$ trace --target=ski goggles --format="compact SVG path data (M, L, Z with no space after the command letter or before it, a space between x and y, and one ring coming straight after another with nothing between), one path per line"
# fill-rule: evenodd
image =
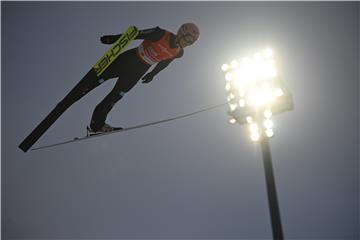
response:
M184 39L185 42L190 45L194 43L195 41L195 39L192 35L188 34L184 34L186 35L182 35L180 38L180 39Z

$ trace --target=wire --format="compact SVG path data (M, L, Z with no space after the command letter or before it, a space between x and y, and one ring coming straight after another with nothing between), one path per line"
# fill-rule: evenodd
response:
M78 138L74 138L74 139L61 142L48 145L42 146L35 148L30 149L33 150L38 150L57 146L67 144L72 142L76 142L84 140L91 139L97 137L99 137L111 134L120 133L127 131L150 126L157 125L167 122L173 121L175 120L184 118L199 114L200 113L212 110L223 106L229 104L226 102L220 104L202 109L197 111L182 115L162 120L147 123L126 128L119 130L114 131L105 133L103 133L96 135L89 136Z

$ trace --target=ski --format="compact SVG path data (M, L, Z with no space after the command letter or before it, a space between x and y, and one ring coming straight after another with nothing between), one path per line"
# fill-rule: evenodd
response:
M61 142L56 143L39 147L35 148L30 149L32 150L36 150L48 148L58 146L75 142L78 142L83 141L88 139L92 139L94 138L103 136L116 133L123 131L129 130L129 128L127 129L122 129L116 130L109 132L102 133L88 134L86 136L80 137L75 137L72 139Z
M122 129L116 130L110 132L100 133L89 136L89 133L85 136L81 137L76 137L72 139L65 141L52 144L38 147L37 148L33 148L30 150L38 150L62 145L76 142L80 142L86 140L93 139L97 137L101 137L117 133L122 133L127 131L145 127L161 124L163 123L185 118L204 112L221 107L229 104L226 102L213 106L209 107L193 112L186 114L181 115L166 119L147 123L133 126Z
M110 47L96 63L93 67L95 70L97 74L97 76L100 76L108 67L122 52L138 35L139 33L138 29L134 26L129 26L125 33L121 35L117 41Z
M188 114L168 119L157 121L139 125L137 125L121 129L112 131L111 132L97 133L89 135L88 130L86 136L79 137L75 137L69 140L64 141L39 147L35 148L30 149L32 150L38 150L62 145L76 142L80 142L86 140L93 139L99 137L101 137L117 133L120 133L139 128L141 128L171 121L173 120L182 118L190 116L197 113L197 112L189 114Z
M32 150L38 150L42 149L49 148L62 145L76 142L80 142L85 140L92 139L99 137L103 137L104 136L122 132L128 131L133 129L140 128L157 124L164 122L171 121L171 119L169 120L164 120L150 123L146 124L138 125L126 128L115 130L109 132L99 133L90 134L87 132L86 136L79 137L75 137L69 140L67 140L60 142L39 147L35 148L30 149Z

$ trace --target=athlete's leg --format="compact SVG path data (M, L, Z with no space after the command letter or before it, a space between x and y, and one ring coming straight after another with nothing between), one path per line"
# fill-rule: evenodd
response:
M96 131L97 130L102 127L105 123L107 116L117 101L118 102L125 94L125 93L135 86L139 79L134 78L130 79L127 79L127 81L123 81L125 80L123 79L118 78L117 82L111 92L98 104L94 110L92 117L90 126L92 130Z
M138 58L137 53L137 49L134 48L127 51L120 55L115 62L112 63L109 67L104 73L107 78L116 76L119 77L114 87L110 93L98 104L94 110L91 121L90 126L92 130L97 130L105 124L106 118L108 114L116 103L134 86L145 73L149 69L150 65L145 64Z

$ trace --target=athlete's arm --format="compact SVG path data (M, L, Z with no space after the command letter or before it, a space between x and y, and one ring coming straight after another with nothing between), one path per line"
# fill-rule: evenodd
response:
M156 75L170 64L174 59L173 57L172 59L170 59L164 60L158 63L153 70L145 75L142 79L143 80L142 83L148 83L152 81L155 75Z
M143 80L142 83L148 83L152 81L155 75L156 75L161 71L167 67L173 60L177 58L181 58L183 55L183 50L181 50L177 56L173 58L164 60L158 63L153 70L145 75L142 79Z
M139 33L136 39L144 39L152 41L158 41L164 35L165 31L162 29L158 27L154 28L146 29L143 30L139 30ZM122 34L117 34L119 35L105 35L100 38L101 42L104 44L112 44L116 42L116 40L120 38Z
M157 41L161 39L165 33L165 30L162 29L158 27L155 28L140 30L139 29L139 33L136 39L141 39L153 41Z

